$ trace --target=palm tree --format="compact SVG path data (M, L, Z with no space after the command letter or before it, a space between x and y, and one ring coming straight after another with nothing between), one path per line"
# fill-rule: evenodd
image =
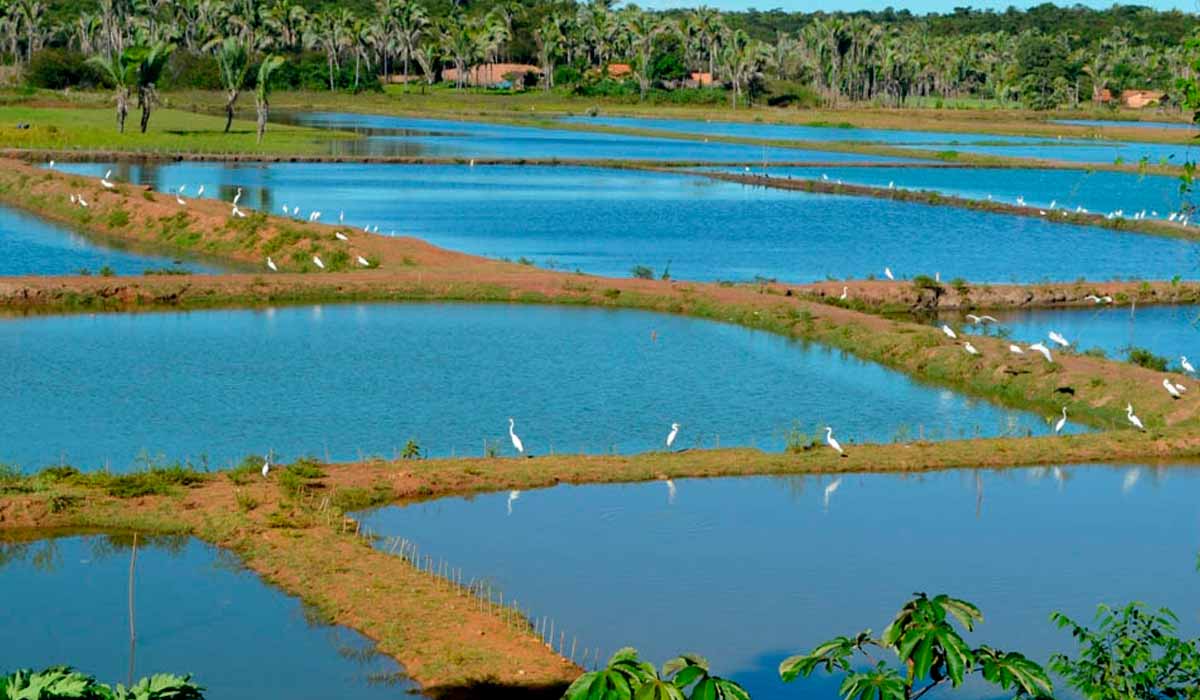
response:
M127 50L110 58L99 56L93 56L88 59L87 63L98 68L115 89L117 120L119 133L123 133L128 110L128 101L131 89L136 84L139 65L139 56Z
M644 100L649 89L652 67L651 63L653 55L655 41L658 35L665 31L666 27L654 14L635 9L626 12L624 19L624 24L629 35L632 49L634 53L634 73L639 83L640 98Z
M465 83L467 67L477 57L479 47L474 28L469 20L461 14L455 14L447 17L443 22L439 37L439 43L447 55L451 57L457 72L456 88L461 89Z
M140 129L142 133L146 133L153 105L157 102L158 97L156 85L164 70L169 57L175 48L174 44L159 42L148 46L142 45L131 47L127 51L132 52L138 59L136 79L138 94L138 106L142 111L140 123Z
M26 38L26 62L30 61L34 52L38 47L45 15L45 6L38 0L18 0L15 7L17 18L25 30Z
M347 42L348 34L347 20L353 17L348 11L343 8L340 14L327 11L321 12L314 16L308 37L310 45L318 46L325 52L327 60L329 84L331 92L336 89L335 70L340 68L339 60L340 54Z
M396 46L403 63L404 73L404 89L407 90L411 61L417 58L417 51L421 44L421 38L429 22L423 7L419 4L411 0L401 0L395 8L394 23L396 35Z
M225 110L227 119L224 131L228 134L234 117L234 107L244 85L249 63L248 54L244 45L234 38L228 37L222 41L217 50L216 56L222 84L226 92L226 98Z
M553 77L555 58L560 54L563 40L562 27L560 17L554 13L544 17L534 32L534 37L538 52L538 60L543 73L543 88L548 92L553 85Z
M257 74L255 96L257 143L261 143L264 137L269 113L269 96L271 88L271 80L274 73L284 64L284 60L281 56L273 55L268 55L260 65Z
M730 33L722 48L720 66L725 78L731 83L731 107L735 108L745 88L769 56L769 50L760 42L750 39L746 33L740 29Z

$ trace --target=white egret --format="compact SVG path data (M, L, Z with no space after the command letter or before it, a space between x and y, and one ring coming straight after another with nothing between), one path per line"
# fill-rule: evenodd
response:
M890 190L894 190L895 188L894 181L889 181L888 188Z
M514 501L518 499L520 495L520 490L510 490L507 500L506 506L507 508L507 514L511 517L513 510L512 505Z
M822 173L821 178L823 181L828 181L829 179L827 175L827 174Z
M1017 196L1016 201L1017 205L1023 207L1025 206L1025 201L1023 197L1024 196Z
M884 273L888 280L893 280L895 279L893 274L889 267L885 267Z
M518 453L523 454L524 450L523 443L519 436L514 432L515 423L514 419L510 417L509 420L510 425L509 428L509 433L510 439L514 448Z
M205 189L205 185L201 185L198 189L196 197L201 197L204 193Z
M677 437L679 429L679 423L671 423L671 429L666 439L666 447L669 449L673 444Z
M972 324L977 324L981 321L981 317L977 315L973 314L967 314L965 318Z
M289 209L285 202L281 206L283 212L285 216L289 214Z
M1174 399L1181 399L1181 393L1169 379L1164 378L1162 382L1163 386L1172 397Z
M48 167L52 169L55 167L55 160L51 159L48 164Z
M832 435L832 427L826 426L826 442L829 446L829 447L838 452L840 456L844 457L846 456L840 444Z
M292 212L294 216L298 216L300 212L299 211L299 206L294 206Z
M101 185L107 189L113 189L115 186L115 184L109 180L112 171L113 170L109 169L101 180Z
M1095 304L1101 304L1101 298L1094 294L1090 294L1085 296L1085 300L1091 301Z
M1024 354L1024 350L1019 346L1015 344L1010 344L1009 347L1010 351L1015 354Z
M274 272L278 272L278 268L276 264L269 255L266 260L266 264L268 268Z
M1106 304L1112 304L1114 299L1110 296L1106 295L1101 298L1102 302Z
M321 211L312 211L309 216L309 221L312 222L318 221L321 215Z
M825 510L828 511L829 504L831 496L836 492L839 487L842 479L839 477L825 487L823 497L823 502Z
M84 198L82 194L77 194L77 201L80 206L86 208L89 206L87 202Z
M239 202L243 192L242 188L238 187L234 197L231 203L236 206Z
M1056 423L1054 427L1054 432L1057 434L1061 433L1062 429L1064 428L1067 418L1067 410L1066 406L1062 406L1062 416Z
M338 219L339 223L344 223L344 210L340 210Z
M1039 342L1029 346L1029 349L1037 352L1043 355L1047 362L1053 362L1050 350L1043 343Z
M474 167L475 163L475 161L472 157L469 162L469 167Z
M998 319L992 316L988 315L983 315L978 318L983 323L998 323Z
M1063 347L1069 347L1071 343L1067 341L1064 336L1059 333L1055 331L1050 331L1048 334L1048 338L1053 342Z
M240 210L236 204L232 208L231 216L232 215L238 218L244 218L246 217L245 213Z
M363 267L370 267L371 263L367 259L360 255L356 256L356 260L359 265Z
M965 351L971 355L978 355L981 353L969 342L964 342L963 346Z
M935 281L940 282L940 270L939 272L935 272Z
M1052 200L1052 201L1049 206L1049 209L1054 210L1056 207L1056 200Z
M839 300L846 300L848 295L848 288L844 285L843 288L841 295L839 296Z
M177 203L181 206L185 206L186 202L181 195L183 191L184 187L182 185L175 194L175 198Z
M957 339L957 335L952 328L945 324L944 323L941 327L942 332L947 336L952 339Z
M269 457L265 458L261 469L261 473L263 478L267 478L271 467Z
M1187 389L1185 385L1178 383L1174 383L1175 389L1181 393L1186 393Z
M1193 365L1189 361L1186 356L1180 356L1180 362L1182 367L1186 372L1194 374L1196 371Z
M1131 403L1127 403L1127 420L1139 430L1145 431L1144 425L1141 420L1134 414L1134 410Z
M314 255L312 258L313 263L319 268L323 270L325 266L321 259L318 255Z
M341 241L347 241L349 240L347 236L343 233L339 231L340 232L335 232L335 238L336 238Z
M75 194L74 195L73 193L69 195L69 200L72 205L76 204L77 200Z

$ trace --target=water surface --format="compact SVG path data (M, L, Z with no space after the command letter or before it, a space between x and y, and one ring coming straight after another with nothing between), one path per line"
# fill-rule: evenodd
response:
M364 524L374 532L413 539L423 552L463 569L464 580L483 577L537 617L549 616L570 642L577 635L580 647L599 647L602 659L623 645L635 646L656 663L685 650L707 655L717 672L740 680L757 700L836 696L837 683L818 672L815 679L784 686L776 674L779 661L834 636L882 629L913 591L946 592L978 604L986 617L968 642L1018 650L1044 663L1052 651L1075 651L1069 634L1054 628L1048 618L1056 610L1089 622L1098 602L1121 604L1134 599L1176 610L1182 636L1200 635L1196 561L1200 538L1200 473L1191 468L1157 469L1133 466L1011 470L999 473L958 471L913 475L844 475L827 500L828 477L754 478L674 481L629 485L562 487L521 493L513 502L505 492L384 509L367 514ZM945 697L1002 697L975 687Z
M156 673L192 674L211 699L246 700L274 697L320 700L333 697L398 698L411 688L393 659L377 654L368 639L346 628L326 626L313 620L298 601L272 588L216 548L187 538L139 539L134 588L136 634L134 679ZM130 553L128 538L92 536L44 540L25 545L0 543L0 593L6 601L5 622L0 628L3 671L68 664L108 684L127 683L130 663L128 606Z
M1195 129L1195 124L1180 122L1148 121L1144 120L1112 120L1090 119L1058 119L1049 121L1052 123L1073 125L1124 128L1124 127L1166 129Z
M147 270L178 269L194 271L212 271L211 266L159 256L139 254L106 246L68 229L16 210L0 206L0 276L21 275L74 275L84 271L97 275L105 266L115 274L141 274Z
M813 194L721 182L697 175L567 167L418 165L181 163L168 165L117 165L118 178L167 190L185 185L190 193L203 183L207 194L244 186L246 205L282 214L282 207L323 211L323 221L335 221L342 211L348 226L377 226L381 232L413 235L448 248L491 257L525 258L543 266L611 276L629 276L634 266L646 266L679 279L752 281L757 276L800 282L881 274L885 266L904 276L935 273L980 282L1034 282L1046 280L1195 277L1197 259L1195 242L1050 223L1028 218L853 196ZM74 172L103 175L108 163L70 165ZM889 169L891 178L903 178L906 171Z
M843 442L1039 433L1049 430L1041 416L1006 410L915 382L904 375L832 351L732 325L645 312L520 305L411 304L296 307L278 309L26 318L0 321L0 360L21 390L3 394L0 409L16 419L0 423L0 461L31 468L62 461L86 469L129 469L139 453L222 465L270 450L287 461L307 454L343 462L371 455L396 456L411 438L431 455L512 454L507 431L512 416L529 453L624 453L660 449L672 422L682 424L676 448L746 445L780 451L794 426L813 438L821 426L833 424Z

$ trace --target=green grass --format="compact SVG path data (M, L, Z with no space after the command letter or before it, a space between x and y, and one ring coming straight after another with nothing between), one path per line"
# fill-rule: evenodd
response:
M152 113L148 131L145 135L138 131L136 112L131 112L124 134L117 132L114 109L105 107L35 107L23 105L0 106L0 143L6 147L63 150L105 150L202 153L315 154L327 153L329 141L357 138L352 133L270 124L263 143L257 144L254 123L236 119L230 133L223 133L225 119L173 109L159 109ZM17 123L30 123L29 129L15 129Z

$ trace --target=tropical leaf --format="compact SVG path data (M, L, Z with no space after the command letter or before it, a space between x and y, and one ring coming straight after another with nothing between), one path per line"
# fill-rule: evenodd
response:
M785 682L790 682L799 676L808 677L819 665L829 672L836 670L849 671L851 667L849 661L855 650L861 646L853 639L846 637L838 637L816 646L809 654L792 656L780 663L779 672L781 679ZM870 632L859 634L859 640Z
M634 700L687 700L682 690L674 684L658 679L654 679L640 687L634 695Z
M564 693L563 700L633 700L633 691L626 677L622 674L607 669L602 671L589 672L582 675L573 682Z
M702 680L692 691L689 700L750 700L749 694L736 682L726 679L714 677L709 677Z
M905 684L903 680L896 671L887 668L885 663L880 662L873 671L849 673L839 689L839 694L846 700L907 700Z
M1047 697L1053 694L1052 684L1045 670L1038 664L1018 652L1003 652L984 646L973 652L977 662L981 665L983 677L1005 690L1016 689L1019 695L1026 695L1034 697Z

